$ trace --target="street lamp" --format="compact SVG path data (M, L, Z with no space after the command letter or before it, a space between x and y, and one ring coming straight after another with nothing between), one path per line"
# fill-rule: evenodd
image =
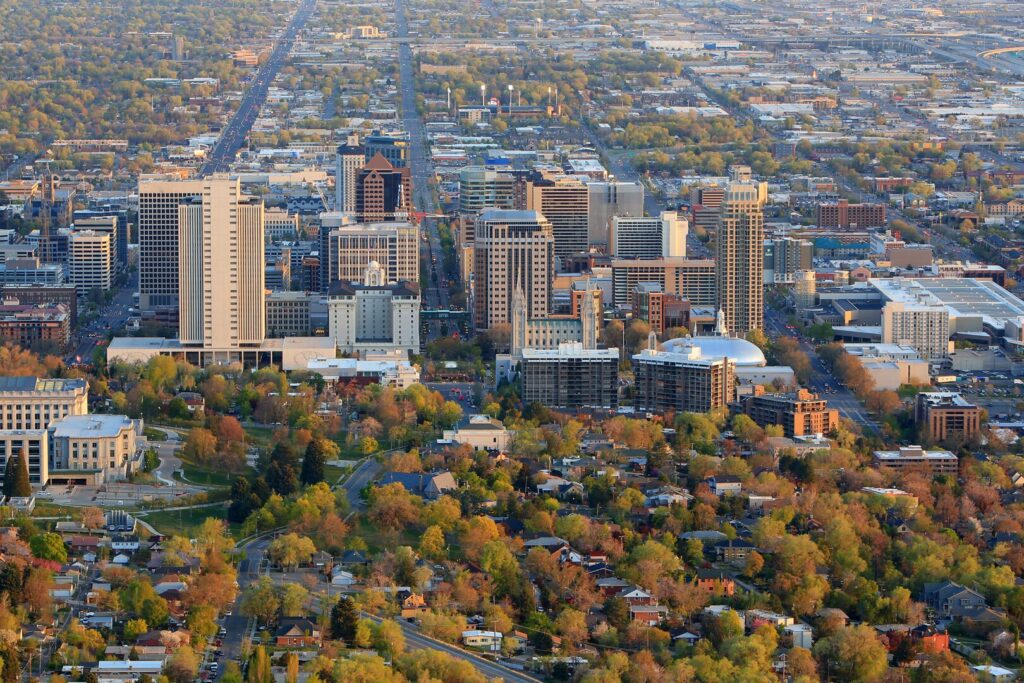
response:
M480 84L481 102L481 106L484 107L486 106L485 96L486 90L486 84Z
M447 100L446 102L447 108L450 112L451 106L451 89L449 86L447 89Z
M509 84L508 86L509 98L508 113L511 118L512 112L512 96L515 89L513 85Z

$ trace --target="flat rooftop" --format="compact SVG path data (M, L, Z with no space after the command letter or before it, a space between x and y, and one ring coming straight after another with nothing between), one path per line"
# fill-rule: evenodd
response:
M998 330L1004 329L1006 322L1024 317L1024 301L990 280L967 278L894 278L890 279L870 279L870 284L879 291L886 300L914 305L945 307L952 318L980 317L985 325Z

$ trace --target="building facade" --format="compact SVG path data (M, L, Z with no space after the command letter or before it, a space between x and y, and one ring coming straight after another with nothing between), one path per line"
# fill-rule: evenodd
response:
M682 347L676 351L659 351L652 341L649 348L632 357L635 379L635 405L638 410L657 412L669 411L705 413L726 407L735 398L735 362L728 358L705 358L698 347Z
M886 223L886 208L884 204L870 203L851 204L846 200L840 200L834 203L825 203L817 205L817 227L840 229L859 229L877 227L884 227Z
M0 377L0 430L45 430L64 418L88 414L88 397L86 381L81 379L55 379L28 377Z
M921 392L916 395L914 415L915 422L923 437L932 442L944 441L949 438L968 439L980 432L982 409L966 400L957 392Z
M60 351L67 348L70 343L72 326L70 313L63 304L21 304L16 301L6 300L0 305L0 341L12 343L25 348L41 352L50 351Z
M763 298L764 242L763 207L767 190L767 186L733 182L727 188L723 201L715 239L716 245L717 290L718 308L724 312L727 328L739 337L752 330L763 328L764 303Z
M745 414L760 426L779 425L783 427L784 436L791 438L819 434L828 434L839 426L839 415L837 410L828 408L828 401L805 390L800 390L792 394L767 394L760 390L755 390L755 394L741 399L735 407L735 412Z
M584 349L582 344L563 344L554 350L523 349L520 364L523 400L524 404L536 402L548 407L565 410L589 408L614 409L618 407L618 372L619 356L618 349Z
M563 258L578 253L587 251L589 242L589 191L587 185L575 177L537 173L530 178L527 190L527 209L538 212L550 223L554 240L554 257Z
M628 308L631 304L632 294L640 283L658 283L665 293L675 295L688 300L694 306L717 306L717 293L718 279L715 261L710 259L662 258L658 259L613 259L611 263L614 306L620 309Z
M473 296L474 323L477 330L486 330L495 326L512 323L513 297L517 287L521 288L525 296L528 318L539 318L548 316L553 274L554 238L551 223L537 211L518 211L489 209L480 214L474 251Z
M412 195L411 172L408 167L397 167L388 162L383 156L377 154L360 170L356 179L355 198L355 213L358 220L366 222L406 220L412 210Z
M76 230L69 235L68 269L70 282L75 286L79 296L84 297L94 290L103 292L111 290L113 279L114 255L114 247L111 234L92 230Z
M326 249L321 251L321 286L324 291L335 281L350 282L362 282L368 264L375 262L383 268L385 282L392 283L403 281L419 282L419 229L411 223L404 222L386 223L357 223L337 226L327 232Z
M366 162L364 149L360 145L349 142L338 147L336 151L336 193L335 210L347 213L354 214L356 210L356 188L359 171Z
M45 485L49 478L49 432L44 429L21 429L17 430L0 430L0 476L5 475L7 465L13 466L14 460L20 453L24 452L27 458L30 485L39 486Z
M626 217L643 217L645 194L643 185L637 182L607 181L594 181L587 184L589 196L589 244L601 248L608 248L610 244L609 234L612 218L617 216Z
M663 212L657 217L637 217L615 216L611 219L610 242L610 252L613 257L625 259L685 258L688 229L688 221L674 212Z
M178 205L179 325L179 340L185 345L225 349L259 346L265 337L265 252L264 207L262 201L242 196L238 179L212 179L204 181L200 196Z
M52 453L54 469L68 471L102 471L104 480L109 482L124 479L134 471L138 453L136 436L138 427L136 422L124 415L85 415L66 418L55 425L52 431Z
M366 269L362 285L339 281L333 283L328 301L329 313L329 333L339 351L346 353L380 353L398 350L413 354L420 353L420 292L416 283L406 282L387 284L383 276L383 270L379 264L371 263Z

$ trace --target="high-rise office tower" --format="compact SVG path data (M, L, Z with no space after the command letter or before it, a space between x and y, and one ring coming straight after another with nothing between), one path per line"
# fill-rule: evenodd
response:
M628 259L651 259L677 257L685 257L688 222L675 212L663 212L658 217L636 217L616 216L612 218L612 225L610 233L610 252L613 257Z
M588 183L589 199L589 242L591 246L609 247L609 231L612 218L616 216L644 217L644 186L637 182L598 181Z
M366 222L400 220L407 218L412 209L412 189L410 168L406 167L396 167L378 153L359 172L356 180L355 195L355 212L358 220Z
M234 349L262 344L265 336L265 269L264 207L262 201L242 195L238 179L215 178L203 180L200 195L178 204L179 338L183 344L219 349Z
M554 239L551 225L545 217L536 211L506 210L489 209L481 213L478 221L474 255L473 304L475 327L481 331L511 322L515 289L520 288L525 298L526 312L529 318L545 317L548 313L553 273L553 259Z
M112 237L109 233L91 230L75 230L69 235L68 250L68 274L70 282L75 286L79 296L86 296L94 290L107 291L111 289L115 250Z
M720 210L716 236L716 259L718 308L724 312L727 329L741 337L751 330L763 328L763 299L764 237L763 208L767 193L766 184L732 182L727 187Z
M527 199L526 208L540 213L551 223L554 239L554 253L556 257L563 258L588 250L589 212L589 191L587 185L575 177L537 173L530 178L527 190Z
M139 186L139 272L140 314L146 320L174 327L178 324L179 275L178 271L179 255L178 225L180 204L202 195L205 181L197 180L183 181L159 181L141 182Z
M335 210L347 213L355 213L357 180L360 169L365 165L365 150L353 140L338 147L336 151L336 197Z
M369 163L378 153L396 168L402 168L408 166L408 151L409 147L408 140L400 137L385 135L376 130L362 140L362 145L364 152L364 161Z

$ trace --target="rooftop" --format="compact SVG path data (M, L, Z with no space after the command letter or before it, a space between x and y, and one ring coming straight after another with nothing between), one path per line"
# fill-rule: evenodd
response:
M124 429L132 429L133 421L125 415L96 415L69 416L55 424L53 433L56 438L93 438L118 437Z
M1024 316L1024 301L991 280L967 278L906 278L874 279L868 281L886 300L917 306L945 307L952 317L980 317L985 325L1002 330L1006 322Z

